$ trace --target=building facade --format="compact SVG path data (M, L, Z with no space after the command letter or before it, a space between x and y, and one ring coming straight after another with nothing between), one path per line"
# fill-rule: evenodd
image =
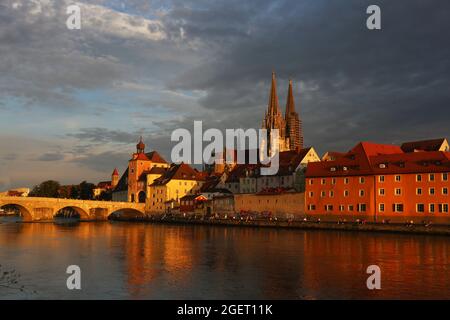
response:
M450 198L448 194L450 187L449 177L450 169L450 153L441 151L411 152L405 153L400 147L363 142L355 146L352 150L335 160L309 164L306 173L305 209L307 215L330 220L349 220L360 219L376 222L405 222L409 221L418 222L431 221L437 223L448 223Z
M205 176L185 163L181 163L179 164L173 164L158 178L153 181L149 186L149 196L146 201L146 209L151 212L165 212L165 203L169 201L179 203L180 199L186 195L192 195L197 194L205 180Z

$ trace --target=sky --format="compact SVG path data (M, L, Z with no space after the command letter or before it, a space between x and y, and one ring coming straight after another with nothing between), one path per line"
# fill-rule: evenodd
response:
M192 129L194 120L202 120L205 128L259 128L267 105L272 71L276 71L280 106L284 112L289 78L293 80L296 108L302 118L306 146L312 146L321 154L327 151L347 151L361 140L392 144L414 140L449 136L450 102L450 4L447 0L345 1L311 0L274 1L260 0L125 0L0 0L0 190L25 186L29 187L51 178L64 184L108 180L115 166L123 172L141 134L149 150L158 150L169 162L171 147L170 135L175 128ZM381 30L366 29L367 7L376 3L381 9ZM77 3L81 9L81 30L68 30L66 7Z

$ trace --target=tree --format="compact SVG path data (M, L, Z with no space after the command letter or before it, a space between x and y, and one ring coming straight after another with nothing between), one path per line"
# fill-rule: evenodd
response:
M47 180L49 181L45 181L38 185L34 186L32 190L29 195L29 196L36 197L44 197L57 198L59 195L60 183L56 181L52 180Z
M93 198L94 193L93 190L95 187L95 185L94 184L84 181L80 183L79 188L80 192L80 196L79 198L83 200L92 200Z
M98 198L99 200L110 201L112 200L112 192L110 191L102 191L99 196Z
M70 194L69 198L72 199L80 199L80 186L78 185L73 185L70 190Z

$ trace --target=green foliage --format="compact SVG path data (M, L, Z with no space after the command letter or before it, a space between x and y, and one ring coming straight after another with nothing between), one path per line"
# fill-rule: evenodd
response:
M52 180L47 180L49 181L45 181L38 185L34 186L32 190L29 195L29 196L36 197L48 197L55 198L59 196L60 183L56 181Z
M94 184L84 181L80 183L79 188L79 198L83 200L92 200L93 198L94 193L93 190L95 187L95 185Z
M112 192L110 191L102 191L98 197L99 200L107 201L111 201L112 199Z

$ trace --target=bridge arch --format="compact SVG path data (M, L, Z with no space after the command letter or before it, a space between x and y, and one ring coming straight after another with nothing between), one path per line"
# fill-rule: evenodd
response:
M121 218L130 218L139 217L139 216L143 217L146 216L144 212L138 209L128 207L124 207L122 208L112 209L107 218L109 220L120 217Z
M65 205L58 208L55 208L55 210L53 213L53 219L57 214L58 212L64 209L71 209L75 211L79 216L81 220L88 220L90 217L89 213L85 210L77 206L71 205Z
M22 205L12 202L8 202L0 205L0 208L2 208L6 206L14 206L18 208L23 221L32 221L33 219L32 210Z

